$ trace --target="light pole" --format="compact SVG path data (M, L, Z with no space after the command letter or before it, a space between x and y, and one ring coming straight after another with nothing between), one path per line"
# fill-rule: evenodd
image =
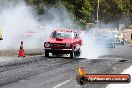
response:
M96 35L98 33L99 25L99 0L97 0L97 7L96 18L96 22L95 20L96 24L96 28L97 26L96 31Z
M98 23L99 21L99 0L97 2L97 7L96 18L97 18L95 22Z

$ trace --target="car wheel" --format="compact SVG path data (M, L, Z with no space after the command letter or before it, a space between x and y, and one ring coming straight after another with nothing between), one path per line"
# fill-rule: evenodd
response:
M49 52L45 50L45 57L49 57Z
M80 49L76 51L75 54L76 56L80 56L81 50Z
M74 52L71 52L70 54L70 58L74 58Z

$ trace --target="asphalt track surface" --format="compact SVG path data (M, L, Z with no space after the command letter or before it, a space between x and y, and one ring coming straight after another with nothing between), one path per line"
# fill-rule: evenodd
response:
M8 57L8 59L5 57L1 57L0 62L0 88L105 88L109 85L107 84L87 84L83 86L78 85L76 81L76 73L75 69L78 65L82 65L89 74L108 74L112 73L115 74L122 73L124 70L132 65L132 49L131 45L123 45L125 46L119 45L121 46L118 46L114 49L109 49L110 53L108 55L100 56L100 57L95 59L85 58L78 58L70 59L72 58L55 57L45 58L45 56L44 55L25 57L26 58Z

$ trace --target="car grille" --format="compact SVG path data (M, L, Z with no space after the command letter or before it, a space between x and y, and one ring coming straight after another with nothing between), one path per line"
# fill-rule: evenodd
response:
M53 47L65 47L65 44L53 43L50 45Z

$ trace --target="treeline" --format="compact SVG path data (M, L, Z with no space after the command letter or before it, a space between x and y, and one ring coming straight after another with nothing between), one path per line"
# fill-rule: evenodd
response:
M44 7L46 6L59 8L64 7L70 12L74 14L75 16L75 21L81 22L84 23L95 22L97 18L96 17L97 10L98 0L24 0L30 5L34 5L36 8L39 14L44 14ZM118 20L124 18L130 18L132 21L132 0L99 0L99 21L108 23L109 22L117 21Z

